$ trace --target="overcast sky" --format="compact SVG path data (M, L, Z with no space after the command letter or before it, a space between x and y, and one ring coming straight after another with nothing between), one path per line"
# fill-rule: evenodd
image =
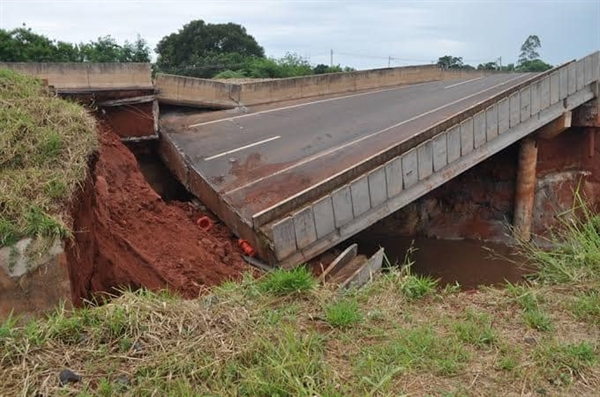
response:
M502 64L515 63L522 43L529 34L538 34L542 43L541 58L553 64L562 63L600 49L600 0L579 0L559 1L537 0L524 1L504 0L455 1L345 0L318 1L254 0L239 1L227 0L200 1L182 0L161 1L109 0L0 0L0 28L11 29L23 24L51 38L72 42L85 42L109 34L121 43L125 40L133 41L138 33L153 47L164 36L178 30L189 21L199 18L211 23L235 22L243 25L265 49L268 56L280 57L288 51L307 56L313 64L330 62L330 50L333 50L334 63L361 68L388 66L388 57L393 57L392 65L429 63L444 55L462 56L465 61L475 65L502 57Z

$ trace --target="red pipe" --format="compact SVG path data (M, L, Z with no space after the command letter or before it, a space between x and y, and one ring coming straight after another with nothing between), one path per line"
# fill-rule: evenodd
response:
M208 232L211 229L213 225L213 223L209 217L205 216L198 218L197 222L196 222L198 227L203 230Z

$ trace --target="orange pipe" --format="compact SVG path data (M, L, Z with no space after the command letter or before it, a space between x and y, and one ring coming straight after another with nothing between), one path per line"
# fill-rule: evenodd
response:
M206 216L203 216L198 219L196 223L199 228L205 231L208 231L212 228L213 224L212 220Z
M241 239L239 239L238 242L238 244L242 250L245 254L251 257L254 257L255 253L255 251L251 245L245 240Z

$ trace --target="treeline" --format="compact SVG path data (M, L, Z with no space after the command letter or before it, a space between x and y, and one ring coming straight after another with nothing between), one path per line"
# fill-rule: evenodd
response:
M296 54L288 53L283 58L267 58L263 49L256 41L241 25L231 23L225 24L211 24L199 20L191 22L178 31L162 38L154 51L158 55L152 69L160 72L206 78L281 78L355 70L337 65L331 66L321 64L313 65L306 59ZM94 41L76 44L62 41L52 40L24 26L11 30L0 29L0 61L9 62L151 62L151 50L144 39L138 36L135 41L120 44L110 36L101 37Z
M547 63L540 59L539 51L541 48L541 41L537 35L529 35L521 47L517 64L511 63L505 66L501 65L499 61L490 62L479 64L476 69L479 70L492 70L508 72L540 72L551 69L552 65ZM464 63L462 57L458 57L447 55L439 58L437 63L440 67L448 69L475 69L475 67Z
M282 58L266 58L264 49L241 25L232 23L220 24L207 23L202 20L195 20L183 26L180 30L162 38L154 50L157 56L153 69L160 72L206 78L280 78L347 71L355 69L338 65L331 66L322 64L314 65L298 54L288 53ZM122 45L110 36L99 37L96 41L76 44L49 39L25 26L11 30L0 29L0 61L13 62L151 62L151 50L144 39L138 36L134 42L125 41ZM546 70L553 67L540 59L538 51L541 47L540 38L532 34L522 45L518 63L503 66L496 62L480 63L476 69L525 72L536 72ZM456 69L475 69L475 67L463 63L463 58L447 55L439 58L437 63L441 68Z
M66 42L53 40L34 32L29 28L23 27L10 30L0 29L0 61L11 62L150 62L150 50L145 41L139 37L132 43L126 41L123 45L119 45L111 36L99 37L98 40L87 43L74 44Z

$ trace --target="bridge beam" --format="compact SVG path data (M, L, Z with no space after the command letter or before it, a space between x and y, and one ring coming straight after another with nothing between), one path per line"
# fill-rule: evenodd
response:
M572 111L566 111L563 115L551 122L552 123L547 124L538 130L537 135L538 138L549 140L555 137L566 130L571 127L572 123Z
M534 198L536 182L536 174L538 149L535 139L527 137L523 139L520 144L516 186L514 208L514 218L513 222L515 238L522 241L529 241L531 237L531 227L533 215Z
M578 108L574 111L573 120L573 127L583 127L600 128L600 102L597 98L584 104Z

